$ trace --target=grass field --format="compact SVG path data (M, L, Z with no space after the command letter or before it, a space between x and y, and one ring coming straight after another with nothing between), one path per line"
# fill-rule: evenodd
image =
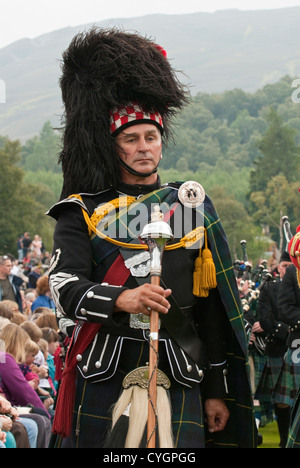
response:
M257 448L279 448L279 437L277 425L276 421L273 422L268 424L264 427L259 428L259 433L262 434L263 438L263 443Z

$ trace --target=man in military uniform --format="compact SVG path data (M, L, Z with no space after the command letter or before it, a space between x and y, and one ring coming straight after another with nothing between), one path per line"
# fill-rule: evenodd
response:
M172 442L165 446L159 433L159 446L181 448L215 446L255 447L255 431L248 375L247 346L236 282L225 235L213 206L200 185L194 182L161 185L157 170L164 146L170 133L169 118L188 101L187 93L177 80L163 50L149 39L115 30L92 30L86 34L76 36L65 53L61 83L66 119L63 150L60 157L64 175L64 183L61 200L49 212L57 221L54 237L53 259L49 271L51 290L59 312L77 321L60 390L54 423L54 433L71 438L73 447L113 446L112 439L108 442L112 406L118 400L124 379L132 370L146 365L149 358L149 316L154 310L160 317L158 367L170 381L169 393L172 412ZM166 247L163 255L160 285L151 284L149 272L149 253L140 239L141 230L150 221L153 208L158 206L164 219L172 228L174 238ZM130 420L132 404L122 416ZM146 446L141 433L136 446Z
M300 444L300 414L299 409L300 395L299 391L300 385L300 361L299 357L300 323L300 226L298 226L297 232L290 241L288 247L290 258L293 264L287 268L279 292L278 304L280 312L281 319L290 326L290 330L287 342L288 350L285 359L282 376L283 385L283 392L286 398L286 402L291 406L291 418L289 435L286 448L299 448Z
M276 415L276 419L280 436L280 447L285 447L287 441L290 419L290 406L281 401L279 376L281 376L281 372L287 347L287 340L289 332L289 325L281 320L278 308L278 295L281 282L284 277L286 270L292 263L289 255L287 251L283 251L281 255L277 269L279 276L276 280L267 282L262 289L258 301L257 313L259 322L266 336L266 346L265 350L266 362L258 387L256 394L256 398L262 403L271 401Z

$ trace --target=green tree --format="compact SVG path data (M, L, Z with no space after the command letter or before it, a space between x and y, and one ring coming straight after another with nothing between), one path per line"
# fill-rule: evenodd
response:
M0 253L5 253L10 252L16 255L16 240L18 236L28 230L33 234L37 233L41 235L48 250L52 249L52 241L53 225L52 221L45 216L45 208L37 201L40 197L41 192L35 187L28 184L24 183L24 171L18 165L20 161L21 146L19 141L10 141L6 139L5 143L0 150L0 197L1 201L0 208L0 230L1 234L0 241ZM36 199L31 195L35 193Z
M296 145L295 138L295 130L285 125L275 109L271 108L267 117L269 123L269 127L259 142L258 147L262 154L254 163L255 169L251 172L250 183L250 193L264 190L270 179L275 176L281 174L285 176L288 182L292 182L300 179L300 147Z
M22 150L22 166L27 171L38 171L42 170L51 171L55 173L61 172L61 168L58 164L58 156L60 148L60 136L52 127L50 121L47 121L44 125L38 137L37 136L27 141Z
M213 187L210 192L227 237L233 259L233 260L238 259L242 260L242 253L240 245L240 240L247 239L247 252L250 259L254 265L265 250L265 243L258 238L260 238L261 230L253 221L247 212L243 204L221 187Z
M268 183L264 191L253 192L251 196L251 201L256 205L256 211L253 216L254 221L261 226L267 226L273 234L273 238L278 242L279 249L282 250L285 246L285 241L283 236L282 223L282 216L288 216L291 222L300 222L295 218L296 212L299 216L300 204L300 199L298 191L298 182L289 184L285 176L283 175L273 176Z

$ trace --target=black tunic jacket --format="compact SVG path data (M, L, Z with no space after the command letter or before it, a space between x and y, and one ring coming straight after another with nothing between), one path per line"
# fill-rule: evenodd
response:
M138 286L137 279L130 275L124 285L104 284L103 280L108 270L120 252L116 250L108 255L100 263L95 264L92 244L86 223L83 216L81 202L68 200L56 204L49 212L57 221L54 237L53 256L49 274L51 290L59 313L71 318L79 324L83 321L101 323L102 327L97 338L84 355L80 357L79 368L82 376L97 381L109 378L116 368L118 355L122 350L122 339L130 339L147 340L147 331L129 328L129 313L114 313L114 305L117 298L126 288L134 288ZM199 362L194 362L183 350L170 333L167 326L162 322L159 337L166 347L170 360L171 373L176 380L184 385L191 386L202 381L203 389L206 398L224 398L227 392L226 385L226 364L225 341L230 325L217 289L211 290L208 298L196 298L193 294L193 275L195 259L199 250L181 248L173 251L165 251L163 256L162 277L162 286L172 289L172 299L180 308L184 321L188 321L195 330L205 349ZM153 186L128 186L123 184L116 190L108 190L95 195L82 195L84 206L90 216L99 205L124 194L137 197L158 187ZM167 314L172 316L175 304ZM178 322L177 332L182 328ZM100 366L98 356L102 357Z

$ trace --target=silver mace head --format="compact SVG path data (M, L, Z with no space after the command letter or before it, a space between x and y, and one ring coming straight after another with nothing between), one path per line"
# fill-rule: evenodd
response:
M161 276L162 262L162 257L165 246L167 242L173 239L173 234L171 229L169 225L163 220L163 216L158 205L155 205L154 209L151 215L151 222L146 225L140 235L140 240L148 245L150 256L150 276Z

